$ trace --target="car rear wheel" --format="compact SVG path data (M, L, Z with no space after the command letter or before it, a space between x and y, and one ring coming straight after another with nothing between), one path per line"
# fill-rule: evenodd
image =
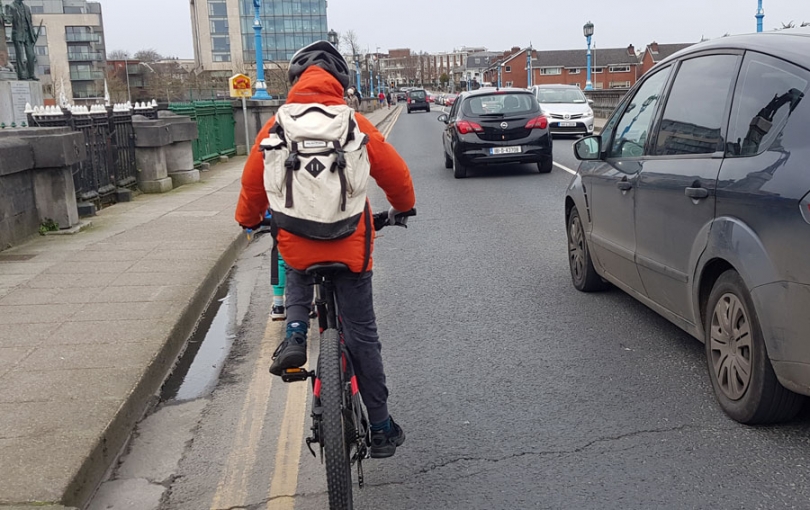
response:
M549 173L552 171L553 167L553 161L552 157L542 161L537 164L539 172L542 173Z
M467 178L467 167L462 164L454 154L452 160L454 173L454 177L457 179Z
M583 292L595 292L604 290L609 287L594 268L585 236L585 232L577 209L573 208L569 216L567 228L568 244L568 260L573 284L576 289Z
M446 152L443 152L444 156L445 164L445 169L449 169L453 168L454 163L452 158L448 156Z
M705 312L705 349L710 378L716 397L722 409L734 420L746 424L762 424L783 422L791 419L798 413L804 401L803 397L783 387L778 381L769 358L761 329L752 300L746 286L737 272L730 270L721 275L715 284L709 298Z

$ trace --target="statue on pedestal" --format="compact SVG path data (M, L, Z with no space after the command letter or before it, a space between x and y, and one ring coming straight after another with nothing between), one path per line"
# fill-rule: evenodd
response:
M5 6L5 19L11 22L12 28L12 42L15 47L17 76L19 80L36 80L36 55L34 49L39 33L34 28L31 12L28 6L24 4L23 0L14 0L11 4Z
M2 0L0 0L0 72L11 70L9 66L9 61L8 50L6 41L5 24L3 13L4 11L3 7Z

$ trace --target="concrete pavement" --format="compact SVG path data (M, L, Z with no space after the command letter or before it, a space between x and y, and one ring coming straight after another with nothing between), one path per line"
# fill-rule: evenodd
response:
M0 253L0 509L82 507L126 443L134 425L156 399L156 394L201 315L247 240L233 220L244 158L236 158L205 173L201 182L187 185L162 195L140 195L134 201L107 208L92 219L92 227L74 236L44 236ZM380 126L398 111L382 109L367 116Z

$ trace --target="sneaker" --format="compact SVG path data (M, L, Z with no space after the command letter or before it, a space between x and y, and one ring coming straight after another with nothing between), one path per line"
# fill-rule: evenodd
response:
M286 319L286 311L284 305L273 305L271 311L271 321L281 321Z
M400 426L394 422L393 418L389 417L390 423L390 429L387 434L385 431L372 431L371 438L370 456L373 458L386 458L391 457L396 453L396 448L404 443L405 437L404 432Z
M281 343L273 354L273 362L269 369L270 373L279 377L285 369L302 367L307 361L306 344L306 333L296 332L291 332Z

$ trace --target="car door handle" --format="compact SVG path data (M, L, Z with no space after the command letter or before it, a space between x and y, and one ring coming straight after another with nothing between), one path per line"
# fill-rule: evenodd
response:
M632 183L626 180L622 180L618 182L617 183L617 188L620 190L624 191L628 191L632 189L633 187Z
M685 195L690 198L695 199L704 199L708 197L709 193L708 189L701 187L687 187L685 190Z

